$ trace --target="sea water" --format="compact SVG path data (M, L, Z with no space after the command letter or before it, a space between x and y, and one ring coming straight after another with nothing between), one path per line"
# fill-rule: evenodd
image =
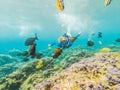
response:
M35 37L35 33L37 34L38 40L35 41L36 45L36 52L40 52L44 55L40 58L48 57L52 58L53 53L54 49L58 46L53 46L49 51L48 46L48 44L51 44L55 42L58 42L58 38L64 34L66 32L70 32L71 36L75 36L80 32L82 32L80 36L78 38L73 44L70 48L63 50L63 55L57 58L61 59L65 58L66 53L65 52L71 51L77 48L82 49L99 52L99 49L106 47L111 49L114 48L113 52L120 52L120 42L116 42L116 39L120 38L120 11L119 13L120 7L120 1L118 0L112 0L111 4L108 6L104 6L103 1L104 0L64 0L65 9L62 11L58 10L55 5L56 4L56 0L5 0L1 0L0 3L0 78L1 78L5 77L14 72L21 67L33 61L35 61L35 58L31 58L26 62L24 61L22 57L17 55L16 53L27 51L29 50L29 46L25 46L24 44L26 39L30 37ZM94 46L89 47L87 44L88 40L92 40L94 42ZM102 32L102 38L98 38L98 32ZM60 62L59 60L57 64Z

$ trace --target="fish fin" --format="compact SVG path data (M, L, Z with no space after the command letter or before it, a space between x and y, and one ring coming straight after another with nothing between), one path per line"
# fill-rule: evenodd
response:
M35 39L38 40L37 33L35 33Z
M56 7L58 9L62 11L64 9L64 5L62 4L60 0L57 0Z

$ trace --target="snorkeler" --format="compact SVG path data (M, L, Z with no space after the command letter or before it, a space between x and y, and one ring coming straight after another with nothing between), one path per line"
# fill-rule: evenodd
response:
M58 42L56 43L48 44L49 49L50 47L55 45L58 46L58 47L63 49L68 48L71 46L72 46L73 42L80 36L81 32L79 33L74 37L67 35L67 33L65 33L61 36L58 38Z
M56 7L58 9L62 11L64 10L64 4L63 0L57 0Z
M80 36L81 32L79 33L74 37L71 36L66 33L65 33L61 36L58 38L58 42L56 43L49 44L48 47L51 48L51 46L57 45L56 46L58 47L54 49L53 59L54 58L56 58L62 54L62 50L70 47L71 45L72 47L73 42Z

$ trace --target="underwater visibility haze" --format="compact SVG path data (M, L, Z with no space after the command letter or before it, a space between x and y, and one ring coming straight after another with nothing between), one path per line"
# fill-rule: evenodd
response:
M120 0L1 0L0 3L0 90L91 90L107 90L120 90L120 28ZM88 75L84 73L90 74Z
M114 39L118 37L119 37L120 29L120 25L119 27L120 20L119 16L120 16L119 8L120 1L113 0L109 6L105 7L103 1L105 0L98 0L100 1L92 0L94 1L84 0L73 0L75 1L70 0L66 0L64 1L65 7L64 11L60 11L55 7L56 1L57 0L43 0L45 1L37 0L28 0L30 1L24 0L21 1L17 0L3 0L5 1L0 1L0 28L0 40L1 48L4 49L11 47L10 49L18 47L20 48L24 48L23 42L27 37L34 36L34 33L37 33L39 38L40 46L39 46L41 50L43 46L47 46L45 45L47 44L44 45L45 41L49 43L51 41L55 41L62 33L66 31L70 31L72 33L70 34L75 34L81 31L83 32L83 34L81 38L87 38L86 35L89 32L95 32L95 33L99 32L103 32L104 34L104 39L109 41L112 33L113 37L111 39L115 40ZM63 31L61 29L61 25L63 25L64 26ZM81 43L79 44L82 44L82 40Z

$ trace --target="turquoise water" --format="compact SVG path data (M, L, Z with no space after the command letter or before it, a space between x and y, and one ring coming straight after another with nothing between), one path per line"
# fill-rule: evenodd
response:
M11 73L18 69L20 65L24 65L28 62L24 62L22 57L15 56L15 53L21 52L25 51L29 49L29 47L24 45L25 40L30 37L34 37L36 32L39 39L35 41L37 45L36 48L36 52L40 52L43 54L42 58L47 57L52 57L53 51L53 50L56 46L52 47L52 49L48 51L48 44L52 44L53 42L57 42L57 39L66 32L69 32L73 36L77 35L79 32L83 32L82 33L70 48L63 50L62 56L58 57L59 60L63 60L69 51L71 52L77 50L76 48L88 50L88 52L95 51L95 52L104 47L109 47L111 50L114 46L116 52L120 52L120 42L116 42L116 39L120 38L120 5L120 0L112 0L111 4L108 6L104 6L104 0L64 0L65 8L63 11L59 11L55 6L56 2L56 0L1 0L0 3L0 72L0 78L10 74ZM91 47L88 47L87 44L88 39L94 41L95 45ZM101 37L102 44L98 43L99 39L97 38L98 32L102 32L102 39ZM9 69L4 69L9 66ZM32 61L30 57L30 62ZM11 53L9 52L14 51ZM94 35L91 34L94 33ZM57 65L59 61L57 62ZM10 66L8 65L11 64Z
M63 32L70 31L72 35L76 35L78 32L82 31L82 37L78 38L81 43L86 41L82 39L88 38L87 36L90 32L94 32L97 34L99 31L103 33L103 39L113 43L115 39L119 37L120 33L120 20L119 16L120 16L119 8L120 1L113 0L111 4L109 6L105 7L103 3L103 0L96 1L96 0L91 1L87 0L73 0L75 1L70 0L66 0L64 1L65 5L65 10L63 11L62 12L55 8L56 1L54 0L51 1L49 0L42 1L38 0L28 0L30 1L24 0L20 1L10 0L9 1L5 0L4 1L0 1L0 29L0 39L1 51L3 50L15 48L19 48L21 49L26 48L23 44L26 38L34 36L34 32L38 34L39 40L37 44L39 44L39 49L46 49L48 43L54 42ZM63 30L61 30L61 25L64 25Z
M120 6L119 8L120 1L113 0L111 4L107 7L103 5L103 0L96 1L96 0L91 1L87 0L73 0L75 1L70 0L66 0L64 1L65 5L65 10L63 11L62 12L55 8L55 5L56 1L54 0L51 1L49 0L42 1L38 0L28 0L30 1L24 0L21 1L17 0L8 0L10 1L4 0L5 1L0 1L0 30L0 53L4 53L8 51L13 49L26 50L28 49L28 47L24 45L24 41L28 38L30 37L34 37L34 34L37 33L39 39L40 40L36 41L37 45L37 50L45 50L48 48L48 44L55 42L58 38L60 36L65 32L69 32L74 36L79 32L81 31L82 33L80 37L78 39L74 44L75 45L87 46L86 44L89 37L87 36L90 35L93 31L95 34L91 39L95 42L95 46L97 47L102 46L98 44L97 32L102 32L103 34L102 40L101 38L103 44L101 45L103 46L107 44L112 44L119 45L119 43L116 43L115 40L120 37L120 24L119 26L120 20L120 11L119 13Z

